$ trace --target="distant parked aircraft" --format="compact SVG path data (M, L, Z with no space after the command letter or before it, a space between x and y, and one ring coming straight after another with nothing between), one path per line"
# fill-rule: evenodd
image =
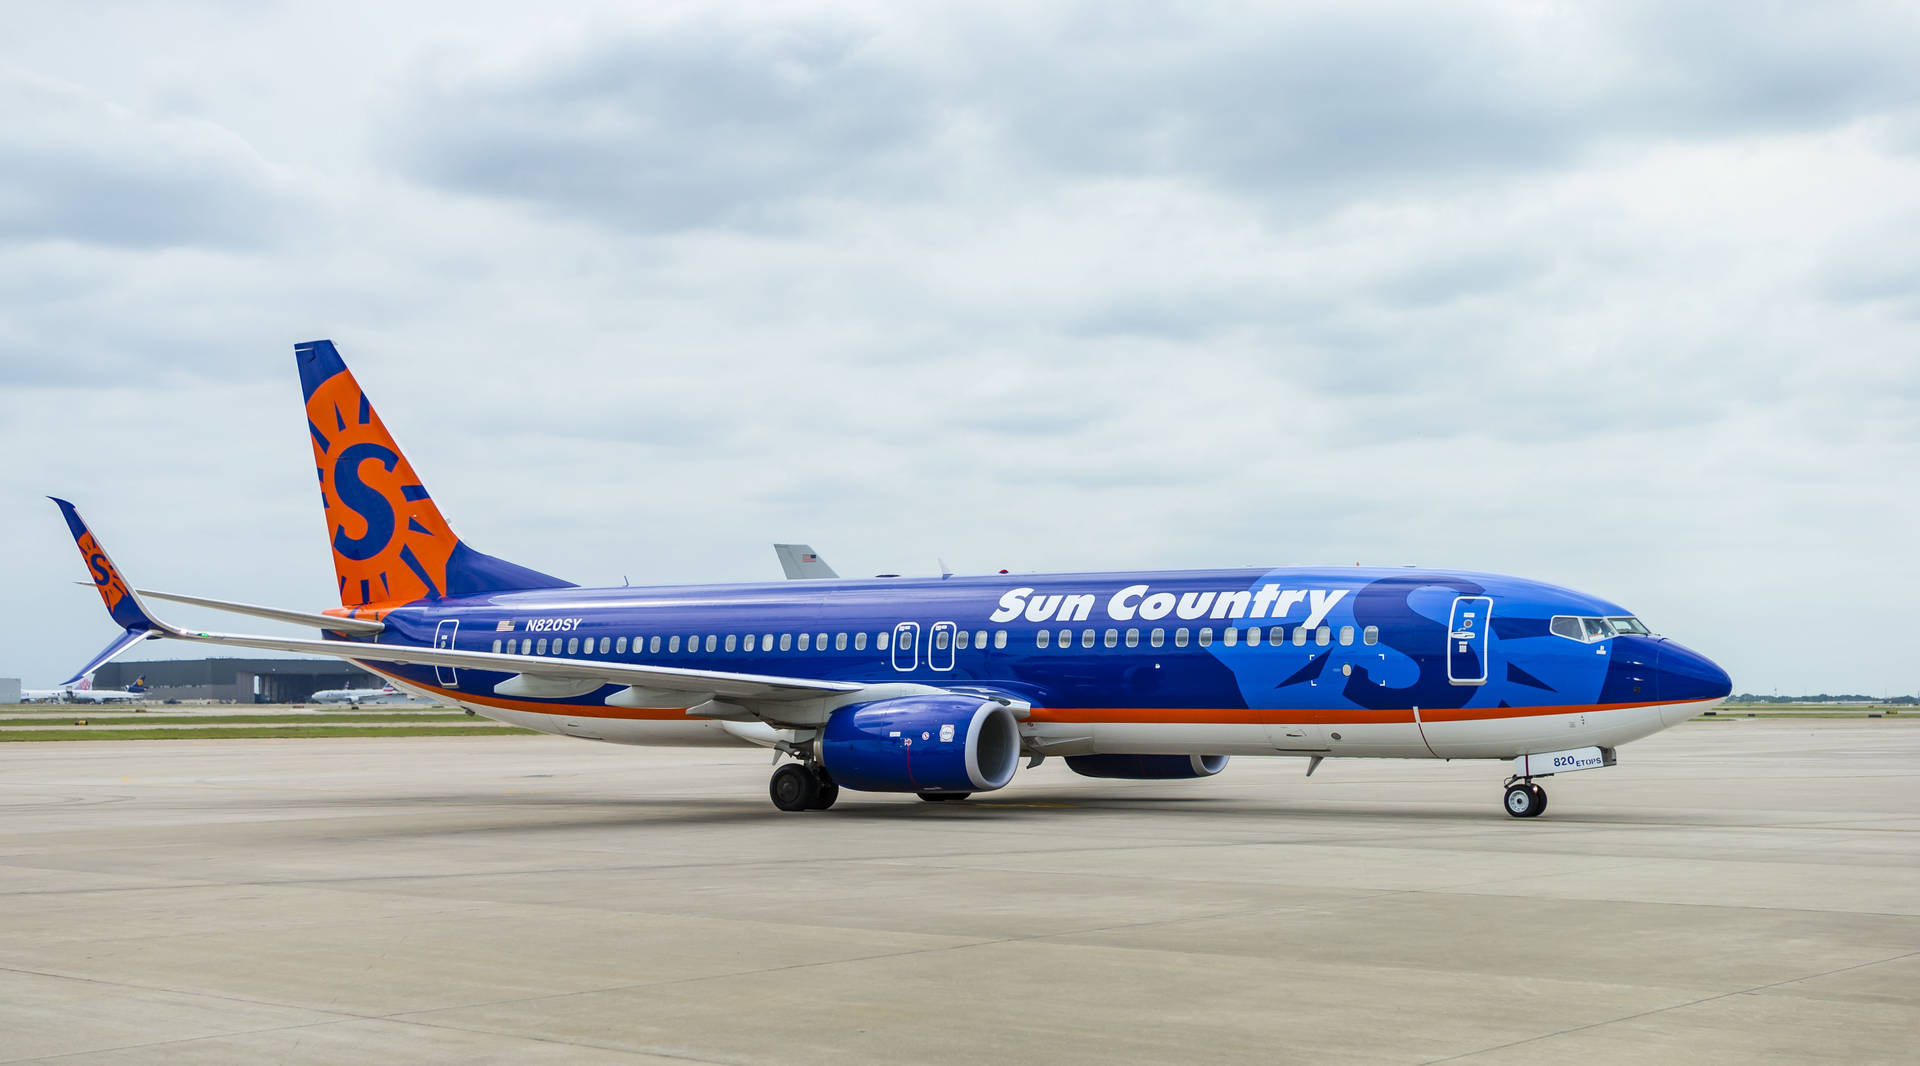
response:
M404 702L411 699L409 695L399 692L391 683L379 688L349 688L320 690L312 695L310 702L320 704L343 703L356 706L366 703Z
M787 579L834 579L840 576L807 544L775 544L774 548L778 556Z
M47 690L26 690L22 695L23 702L92 703L125 702L148 700L146 677L141 675L125 689L95 689L92 685L92 676L89 672L70 684Z

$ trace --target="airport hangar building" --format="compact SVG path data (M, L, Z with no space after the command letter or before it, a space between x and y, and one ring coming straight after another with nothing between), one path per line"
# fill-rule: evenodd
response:
M322 659L269 658L208 658L200 659L109 663L99 668L94 675L95 688L122 689L144 675L148 694L155 699L216 700L249 703L304 702L320 689L379 688L385 681L345 661Z

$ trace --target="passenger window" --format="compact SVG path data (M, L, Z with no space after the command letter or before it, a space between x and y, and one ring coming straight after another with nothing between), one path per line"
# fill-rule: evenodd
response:
M1155 648L1160 648L1164 646L1165 638L1165 632L1163 628L1154 628L1150 634L1150 645Z
M955 646L957 650L967 650L969 645L970 632L965 630L958 630L955 635Z
M1238 645L1239 630L1235 627L1224 627L1222 633L1222 641L1224 646L1231 647Z
M1045 649L1049 647L1051 642L1051 631L1042 629L1036 631L1035 638L1037 648L1041 649Z
M1061 629L1058 633L1058 647L1062 649L1069 648L1074 640L1071 629Z
M1209 647L1213 642L1213 632L1211 627L1201 627L1197 633L1197 644L1201 647Z
M737 649L738 637L734 634L729 634L725 636L724 646L724 650L728 652L733 652Z
M623 635L617 639L615 647L616 654L625 654L627 650L628 638Z
M975 631L974 638L974 647L984 650L987 646L987 632L984 630Z
M798 636L798 651L806 651L810 650L811 642L811 634L807 633L800 633Z
M498 653L502 651L503 645L503 641L500 639L495 639L492 643L492 651Z
M686 651L690 654L697 653L699 649L699 639L698 635L689 635L686 640Z
M1176 647L1187 647L1189 640L1189 631L1186 627L1175 628L1174 635L1174 643Z
M1268 643L1271 645L1279 645L1285 642L1285 631L1283 626L1273 626L1269 628L1268 637Z
M890 637L889 633L883 631L875 634L875 650L884 651L888 650L889 646Z
M816 634L815 646L817 650L824 652L827 648L827 634L823 633Z
M567 655L574 655L578 653L578 638L569 638L567 642Z
M779 639L779 648L782 652L791 650L792 644L792 634L788 633L781 633Z
M1307 641L1308 631L1305 626L1296 626L1293 631L1292 640L1292 644L1297 647L1304 647Z
M662 637L658 635L654 635L649 638L648 646L649 654L657 655L661 652L662 642Z
M537 654L541 655L545 655L547 651L548 639L544 637L538 639L538 649Z
M1339 637L1339 644L1344 647L1353 645L1354 631L1352 626L1348 625L1340 626Z
M1128 648L1134 648L1138 647L1140 639L1140 633L1138 629L1130 628L1126 630L1125 639L1125 643Z
M609 653L611 649L611 638L603 636L600 640L599 651L603 656Z
M1003 630L997 630L994 635L994 647L997 649L1004 649L1007 644L1007 631Z
M934 646L936 650L946 650L949 642L947 631L943 628L936 628L934 635Z
M1113 648L1118 646L1119 636L1117 629L1111 628L1107 628L1104 634L1104 646L1108 648Z
M1094 647L1096 636L1095 629L1088 628L1082 631L1080 644L1082 648L1090 648Z
M1379 630L1378 626L1370 625L1363 628L1362 635L1363 644L1370 646L1378 644Z
M847 649L847 634L844 632L835 633L834 640L835 651L843 651Z
M1257 627L1249 627L1246 631L1246 643L1250 646L1256 646L1260 644L1261 630Z
M505 643L505 651L509 654L516 654L517 640L513 638L508 638Z
M854 650L861 651L865 649L867 641L867 636L864 630L854 634L853 643Z
M743 643L743 651L750 653L756 651L756 635L750 633L745 635Z
M1331 627L1323 625L1317 628L1315 632L1315 641L1318 646L1325 647L1331 643Z

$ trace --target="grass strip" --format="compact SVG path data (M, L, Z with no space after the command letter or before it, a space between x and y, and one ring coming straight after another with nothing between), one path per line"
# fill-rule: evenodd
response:
M475 720L463 713L410 713L388 714L371 713L250 715L195 715L181 714L126 716L122 715L100 716L83 713L0 719L0 728L11 726L36 726L58 724L60 720L85 719L92 725L151 725L161 723L177 723L185 725L308 724L327 722L458 722Z
M54 730L0 731L0 743L15 742L243 739L298 739L340 737L397 737L537 734L532 730L496 725L457 728L423 724L417 728L325 727L256 728L236 727L217 727L202 729L98 729L90 727Z

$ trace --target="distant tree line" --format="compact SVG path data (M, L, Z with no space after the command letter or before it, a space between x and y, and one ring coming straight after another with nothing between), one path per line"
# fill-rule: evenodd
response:
M1830 694L1824 693L1802 696L1759 695L1750 693L1742 693L1731 697L1728 702L1733 703L1785 704L1810 703L1869 703L1902 706L1920 705L1920 695L1903 695L1892 697L1880 697L1861 694Z

